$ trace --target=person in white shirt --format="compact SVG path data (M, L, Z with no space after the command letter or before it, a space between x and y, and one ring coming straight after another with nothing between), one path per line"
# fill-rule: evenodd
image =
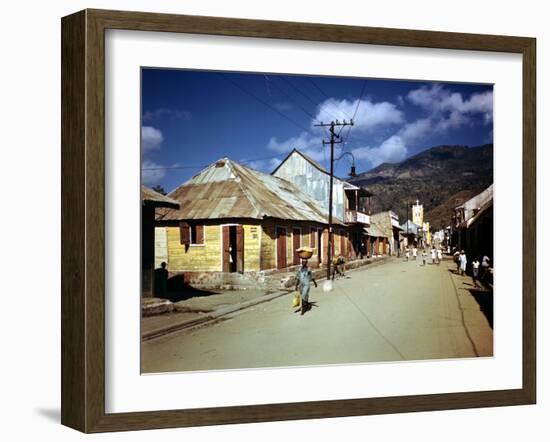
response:
M413 247L413 260L415 260L416 262L417 256L417 248L415 247Z
M409 259L409 248L408 245L405 249L405 258L407 262Z
M479 273L479 268L480 264L477 258L476 257L472 263L472 277L473 283L475 287L479 287L478 281Z
M427 257L427 253L425 249L422 252L422 256L423 266L426 266Z
M437 263L439 266L442 259L442 251L440 247L438 250L437 248Z
M431 263L432 265L435 264L436 256L435 246L434 248L433 246L430 252L431 258Z
M490 259L487 255L483 255L481 263L481 270L480 279L482 282L485 278L488 270L490 266Z
M465 252L464 251L464 250L462 250L459 256L460 269L460 273L463 277L466 271L467 259Z

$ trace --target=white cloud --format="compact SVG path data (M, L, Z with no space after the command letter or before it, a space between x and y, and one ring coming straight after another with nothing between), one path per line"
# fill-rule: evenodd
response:
M429 87L423 86L408 93L407 97L410 102L430 111L435 115L445 112L456 115L453 118L457 119L456 114L482 114L486 119L490 117L489 122L492 118L493 106L493 91L488 91L481 93L474 93L468 98L464 98L461 93L451 91L438 84L434 84Z
M272 158L268 159L263 159L243 162L244 165L253 169L266 173L270 173L280 164L282 160L277 158Z
M434 84L429 87L423 86L408 93L407 98L410 102L430 112L428 117L420 119L408 124L402 128L399 134L408 142L418 139L431 133L444 133L452 129L456 129L474 122L473 115L482 115L484 125L492 122L493 108L493 92L474 93L468 98L463 97L462 94L445 89L442 85Z
M160 184L160 180L166 175L166 169L161 165L149 160L144 160L141 165L142 169L142 183L148 186L153 186L157 184Z
M368 100L362 99L359 103L358 99L351 101L345 99L341 100L330 98L319 105L318 111L316 117L316 121L326 121L336 119L349 121L351 117L355 114L354 123L355 124L354 131L359 130L369 130L379 126L398 124L403 123L403 116L401 111L397 109L393 103L385 102L380 102L374 103Z
M388 162L389 163L394 163L399 162L406 158L408 151L404 141L402 137L398 135L393 135L387 139L377 147L360 147L351 150L357 160L366 159L375 167L382 163Z
M295 148L301 150L303 150L314 146L318 146L322 145L322 136L314 135L307 132L303 132L299 135L280 142L276 137L272 137L269 141L267 147L271 150L281 153L286 153L290 151Z
M161 131L151 126L142 126L141 137L142 152L145 153L155 150L159 150L161 144L163 140L163 136Z
M415 121L406 125L401 129L400 134L404 139L410 142L421 138L433 130L432 127L432 121L428 118L423 118Z

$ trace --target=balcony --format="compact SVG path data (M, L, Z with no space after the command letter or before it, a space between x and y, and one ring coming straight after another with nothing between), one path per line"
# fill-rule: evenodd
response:
M345 218L345 222L348 223L356 223L370 225L370 216L362 212L354 210L346 210Z

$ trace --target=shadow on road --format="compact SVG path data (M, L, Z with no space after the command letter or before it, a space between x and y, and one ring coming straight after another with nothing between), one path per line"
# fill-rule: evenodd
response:
M313 302L308 302L307 308L306 309L306 313L311 310L312 310L312 307L316 307L317 308L319 307L317 302L315 301ZM300 313L301 311L301 309L299 308L295 310L294 309L294 313Z
M491 328L493 328L493 292L489 291L474 289L468 289L480 307L480 309L487 319Z
M215 295L220 294L220 291L206 290L201 289L192 287L185 283L181 277L173 277L168 280L167 288L167 292L163 298L167 299L173 302L176 302L196 297L203 297Z

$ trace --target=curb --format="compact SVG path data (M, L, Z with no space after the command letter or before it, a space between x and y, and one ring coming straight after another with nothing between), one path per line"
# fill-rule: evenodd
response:
M282 290L275 293L262 296L258 298L240 303L236 305L221 308L197 318L193 318L174 324L172 324L147 331L141 335L141 342L161 337L174 332L180 331L211 322L215 322L224 316L253 306L258 305L289 294L294 290ZM387 262L389 258L382 258L371 262L371 263L351 269L347 269L346 272L351 272L362 269L366 269L371 266ZM320 281L326 279L326 275L317 279Z
M197 318L192 318L178 323L165 326L150 330L142 334L141 337L142 341L149 340L163 336L173 332L179 331L210 322L215 321L226 315L254 306L260 304L264 303L291 293L291 291L280 291L278 292L262 296L258 298L240 303L235 305L221 308Z

